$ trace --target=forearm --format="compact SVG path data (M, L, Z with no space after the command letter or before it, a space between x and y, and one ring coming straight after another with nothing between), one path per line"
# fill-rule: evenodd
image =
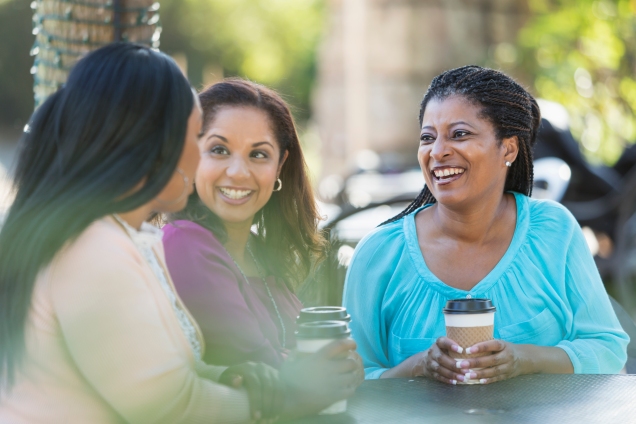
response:
M423 372L417 370L423 370L421 363L422 361L420 360L421 354L418 353L408 358L401 363L394 367L390 368L381 375L380 378L405 378L423 375Z
M574 370L572 363L568 355L563 349L556 347L548 347L525 344L517 346L522 352L522 374L533 374L537 373L556 374L572 374Z

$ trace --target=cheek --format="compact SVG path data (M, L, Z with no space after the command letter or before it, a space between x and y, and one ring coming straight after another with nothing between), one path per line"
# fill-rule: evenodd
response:
M276 166L268 166L262 168L253 174L256 178L258 182L259 187L264 195L270 196L274 187L277 177L278 171ZM285 182L282 183L285 184Z
M200 161L200 154L197 144L192 142L188 142L185 147L184 152L180 161L179 167L191 178L195 175L198 166Z
M428 164L430 149L426 147L420 147L417 154L418 162L423 171L427 170Z
M201 158L198 167L196 171L195 184L198 188L199 196L205 196L214 190L214 184L222 173L218 166L213 166L215 165L214 161L209 158Z

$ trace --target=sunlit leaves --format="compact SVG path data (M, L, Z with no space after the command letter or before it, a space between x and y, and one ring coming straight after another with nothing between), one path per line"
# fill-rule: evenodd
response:
M317 45L324 27L324 0L162 0L162 16L168 13L177 15L169 18L177 27L182 37L192 50L188 55L201 57L206 66L217 65L224 69L225 75L239 75L280 89L294 99L297 106L307 109L310 90L314 75Z
M533 14L527 25L520 33L519 41L523 57L522 64L534 77L535 95L562 103L572 115L572 131L581 142L589 158L610 163L616 160L625 144L636 140L636 13L636 0L595 1L589 0L530 0L529 5Z

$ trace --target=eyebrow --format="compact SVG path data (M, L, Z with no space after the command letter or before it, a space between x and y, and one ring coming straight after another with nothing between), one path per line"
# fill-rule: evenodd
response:
M462 124L469 126L472 128L476 128L474 126L464 121L458 121L450 124L451 127ZM428 125L423 127L422 126L421 130L428 129L434 129L432 126Z
M214 137L221 139L223 142L228 143L229 143L228 139L220 135L216 134L211 134L207 139L206 141ZM265 144L270 145L273 149L274 147L271 142L265 141L260 141L262 142L257 142L252 145L252 147L257 147Z
M228 143L228 141L225 137L215 134L210 134L206 140L206 141L214 137L221 139L223 142Z

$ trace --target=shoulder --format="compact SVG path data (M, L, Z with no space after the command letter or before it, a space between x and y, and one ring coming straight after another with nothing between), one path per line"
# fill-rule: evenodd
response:
M220 243L214 234L206 228L192 221L184 220L178 220L167 224L163 227L164 237L163 235L164 243L169 240L169 242L186 239L205 240L219 245Z
M139 263L143 260L137 249L132 241L122 228L113 220L107 218L95 221L88 227L75 239L64 247L58 254L55 261L57 264L71 262L77 262L77 265L88 264L92 266L109 267L114 264L128 263L132 261Z
M385 260L393 256L391 252L403 249L405 244L404 223L405 219L413 219L410 215L396 221L377 227L360 241L356 247L352 261L372 262L376 259L381 257Z
M75 239L61 249L43 273L53 290L62 293L75 293L102 292L110 290L128 289L133 286L132 281L145 281L146 275L144 270L145 261L132 241L121 227L113 220L106 218L94 222Z
M179 220L168 224L163 227L163 242L165 250L180 251L189 251L202 249L205 250L222 250L223 248L221 243L215 235L209 230L194 222L185 220Z
M563 234L568 234L571 236L572 232L579 228L578 223L569 210L559 203L551 200L534 199L523 196L527 203L528 216L530 229L534 232L544 233L548 232L552 233L556 231Z

